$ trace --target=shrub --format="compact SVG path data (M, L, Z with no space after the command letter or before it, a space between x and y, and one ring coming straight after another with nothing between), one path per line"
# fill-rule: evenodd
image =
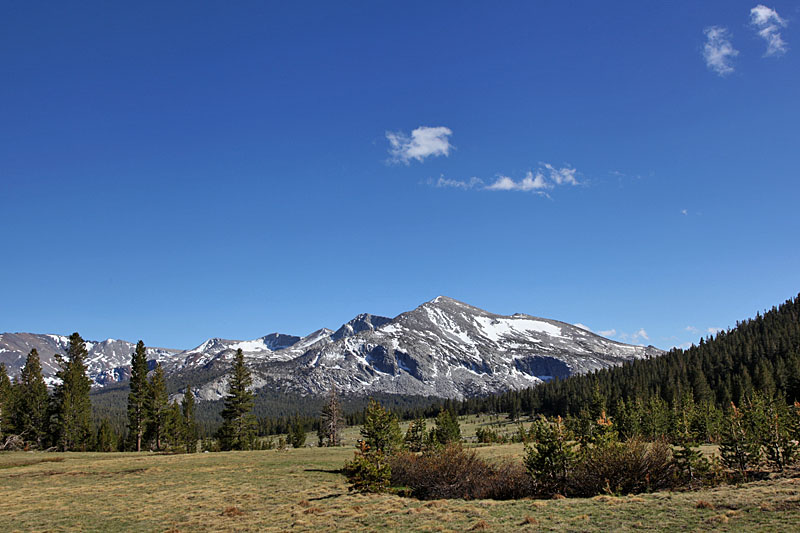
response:
M530 496L534 493L532 480L521 464L508 462L493 464L478 458L474 451L465 450L460 444L451 444L444 447L426 452L420 455L408 452L397 454L391 458L392 485L409 487L412 496L422 499L456 498L465 499L510 499Z
M624 442L612 441L586 448L582 450L572 475L569 480L569 490L572 494L582 496L591 496L603 493L624 494L638 493L672 487L675 480L674 467L671 448L665 441L648 443L640 439L631 439Z

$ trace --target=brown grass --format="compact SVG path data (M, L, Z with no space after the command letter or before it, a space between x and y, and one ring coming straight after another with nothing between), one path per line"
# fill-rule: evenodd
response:
M705 531L721 528L769 533L795 530L800 522L800 478L778 478L734 486L723 486L692 492L659 492L631 497L574 498L553 500L434 500L426 502L391 494L367 495L349 493L345 477L333 472L353 455L353 448L337 448L179 455L69 453L65 454L0 453L0 531L210 531L349 531L360 533L371 531L466 531L484 522L486 531L542 530L603 532L608 531ZM490 446L478 450L482 457L497 459L518 457L521 446ZM148 509L146 513L130 513L129 501ZM697 508L698 501L708 501L714 508ZM224 512L230 508L238 509L242 514Z
M245 513L237 507L231 506L224 509L220 516L231 517L237 517L241 516Z

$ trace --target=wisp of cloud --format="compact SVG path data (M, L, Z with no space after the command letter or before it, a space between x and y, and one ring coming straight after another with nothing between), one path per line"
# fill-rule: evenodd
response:
M711 26L704 29L707 40L704 46L703 54L707 67L714 71L721 76L725 76L735 71L731 60L740 53L733 46L730 40L730 34L726 28L715 26Z
M786 27L787 23L784 19L780 17L776 11L766 6L760 4L750 10L751 24L756 30L759 36L763 38L767 44L767 49L764 55L765 57L782 55L787 51L788 47L787 43L783 40L780 31L780 27Z

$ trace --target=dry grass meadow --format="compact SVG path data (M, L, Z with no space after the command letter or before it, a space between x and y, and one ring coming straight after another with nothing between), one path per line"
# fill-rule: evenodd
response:
M312 448L184 455L67 453L55 454L17 452L0 454L0 531L308 531L641 531L688 530L711 531L800 531L800 478L786 478L694 492L658 493L629 497L602 496L589 499L494 501L443 500L426 502L392 495L349 494L345 480L336 470L353 454L352 446L326 449ZM480 448L480 453L493 458L521 456L522 446L513 444Z

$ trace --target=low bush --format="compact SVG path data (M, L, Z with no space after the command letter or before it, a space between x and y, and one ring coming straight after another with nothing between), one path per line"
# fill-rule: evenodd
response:
M671 448L665 441L649 443L639 439L631 439L623 442L614 441L582 449L568 481L570 494L580 496L592 496L605 493L616 494L630 494L665 489L674 486L676 479Z
M451 444L439 449L429 451L420 455L408 452L396 454L391 459L391 480L393 485L407 487L413 496L422 499L440 499L449 498L472 499L510 499L530 496L535 493L533 480L521 464L508 462L498 463L490 463L479 458L474 451L466 450L459 444Z

